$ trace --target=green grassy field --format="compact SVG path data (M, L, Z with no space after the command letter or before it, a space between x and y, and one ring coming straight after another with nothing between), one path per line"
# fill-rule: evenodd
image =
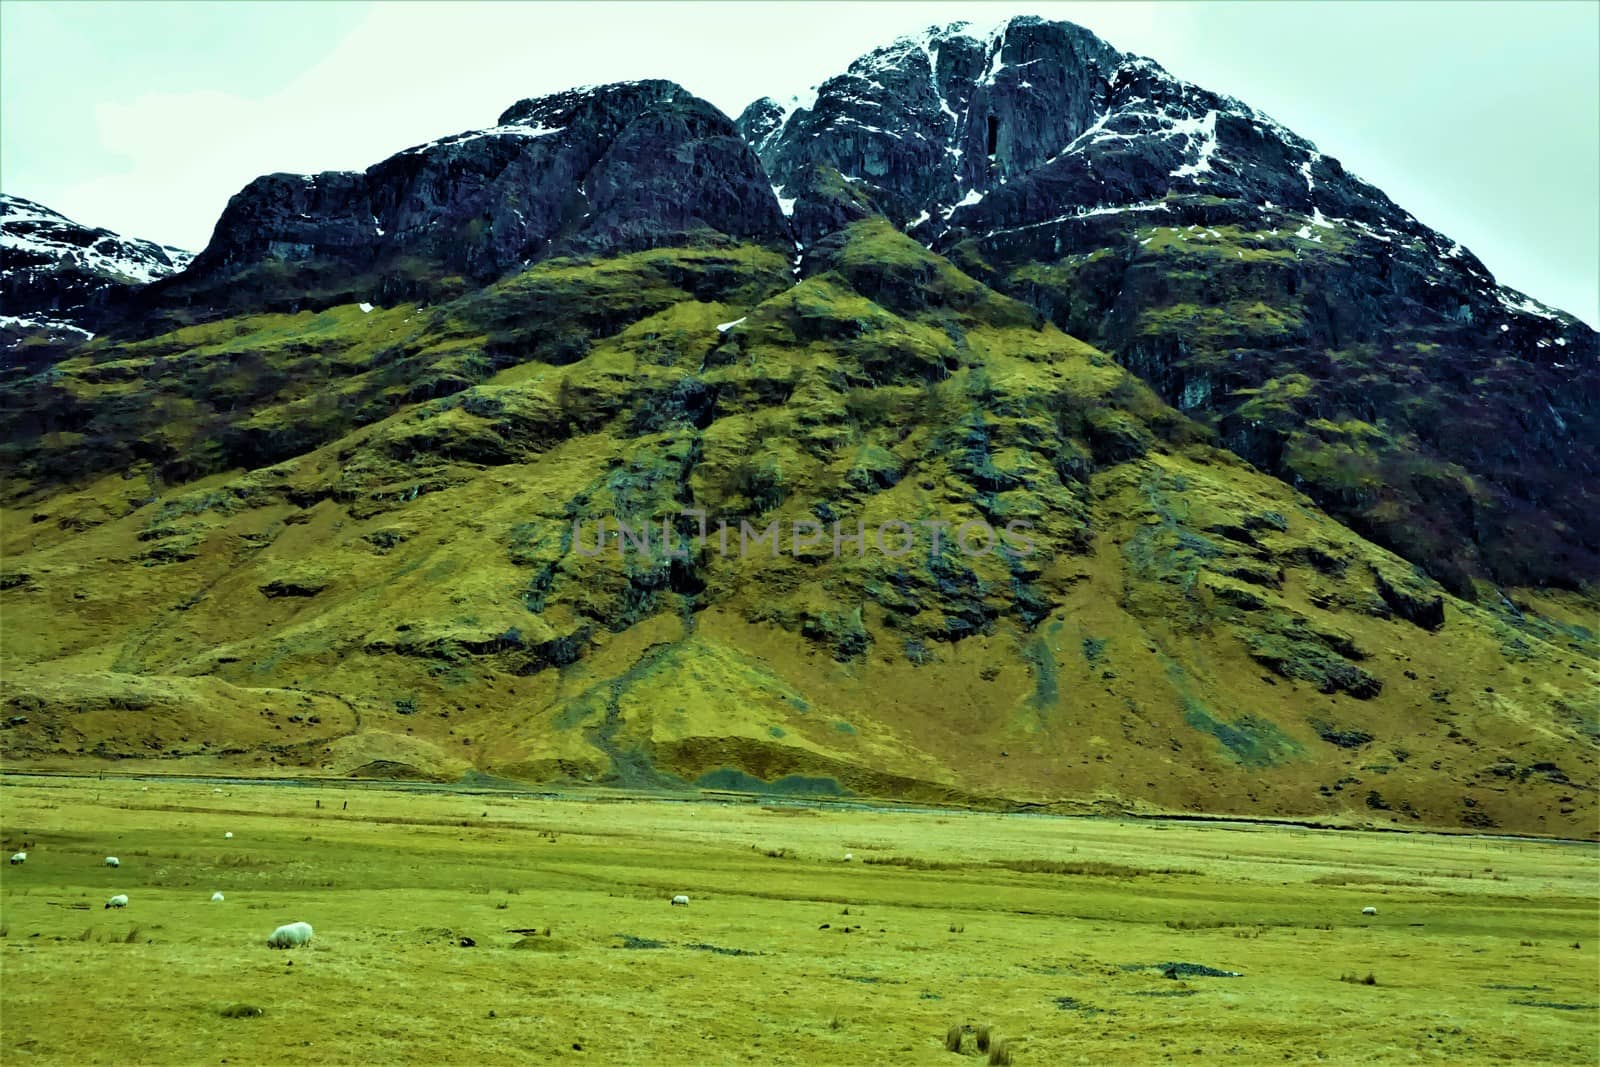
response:
M1225 1058L1234 1062L1594 1062L1600 1037L1600 864L1594 844L1304 830L1280 827L588 797L562 800L356 788L10 777L0 784L5 850L31 842L25 865L0 867L0 1038L7 1063L524 1063L571 1057L609 1063L981 1063L976 1030L988 1026L1018 1065ZM293 920L316 927L313 946L284 953L264 947L273 927ZM1241 972L1237 978L1163 973L1170 963ZM965 1027L960 1056L944 1047L951 1026ZM125 911L101 907L116 892L131 897Z

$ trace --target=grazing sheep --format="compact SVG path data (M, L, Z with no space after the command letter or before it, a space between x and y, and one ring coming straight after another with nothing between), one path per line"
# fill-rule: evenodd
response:
M842 859L847 862L854 860L853 859L853 854L847 852Z
M224 902L224 894L219 891L213 893L211 897L211 902Z
M123 894L118 894L109 898L104 907L106 909L116 908L120 909L127 906L129 899L127 895Z
M278 927L267 939L268 948L286 949L308 945L312 941L313 929L308 923L297 922Z
M673 897L670 902L672 906L689 906L689 900L688 896L680 894Z
M1372 906L1363 907L1361 914L1364 916L1373 916L1377 915L1377 909Z
M234 837L231 831L229 832L225 832L224 837L225 839L230 840Z
M24 851L19 851L10 856L9 863L12 865L19 865L25 863L27 858L27 853Z
M114 856L107 856L104 861L105 866L113 868L120 867L120 860Z

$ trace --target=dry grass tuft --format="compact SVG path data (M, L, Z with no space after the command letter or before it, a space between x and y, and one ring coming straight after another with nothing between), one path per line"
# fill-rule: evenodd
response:
M255 869L265 868L271 865L271 861L264 857L236 853L219 855L213 862L215 866L232 868Z
M960 1053L962 1049L963 1037L963 1030L961 1024L951 1024L947 1030L945 1038L945 1047L949 1052Z
M1351 873L1339 873L1335 872L1317 876L1308 880L1307 884L1340 886L1347 885L1415 886L1425 886L1429 883L1416 879L1406 879L1388 878L1373 874Z
M892 856L870 856L865 858L863 862L868 865L881 866L892 866L925 871L938 871L964 869L976 865L927 860L916 857L890 855Z
M1199 875L1200 871L1190 868L1145 868L1098 861L1063 861L1036 859L1008 859L994 860L983 863L966 863L925 859L912 856L889 855L865 857L864 864L876 866L890 866L922 871L989 870L997 868L1027 874L1128 878L1156 875Z
M1024 873L1123 878L1130 878L1154 875L1199 875L1200 871L1188 868L1143 868L1114 863L1095 861L1057 861L1028 859L1030 860L993 860L989 865Z
M1235 922L1216 920L1168 920L1165 924L1167 928L1180 931L1190 931L1229 928L1241 925Z
M992 1067L999 1065L1011 1065L1013 1061L1008 1042L1003 1038L994 1038L989 1048L988 1063Z

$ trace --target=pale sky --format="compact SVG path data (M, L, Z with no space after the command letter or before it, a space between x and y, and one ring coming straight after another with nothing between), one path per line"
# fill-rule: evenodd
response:
M363 168L402 148L487 124L515 100L575 85L651 77L673 78L731 115L760 95L784 96L817 83L874 46L931 23L965 19L985 26L1019 12L1079 22L1121 49L1151 56L1179 77L1240 97L1311 140L1429 224L1472 249L1501 281L1600 326L1600 4L1592 3L866 3L433 4L429 3L46 3L0 0L0 187L93 225L198 251L230 196L259 173Z

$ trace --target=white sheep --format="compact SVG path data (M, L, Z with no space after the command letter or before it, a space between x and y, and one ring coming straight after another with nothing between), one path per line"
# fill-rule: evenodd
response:
M108 867L115 868L120 867L120 861L118 857L112 856L107 856L104 861L104 865Z
M688 906L690 902L688 896L680 894L674 896L670 902L672 906Z
M219 891L213 893L211 897L211 902L219 903L224 901L224 894Z
M308 945L312 941L313 929L308 923L296 922L278 927L267 939L268 948L286 949Z
M230 830L230 832L225 832L224 837L226 840L230 840L233 838L233 834Z
M27 852L23 851L19 851L10 856L9 863L12 865L19 865L25 863L27 858Z
M853 861L853 854L848 852L844 854L843 860L846 862Z
M107 909L115 908L120 909L127 906L129 899L126 894L118 894L109 898L103 908Z
M1372 906L1363 907L1361 914L1364 916L1377 916L1377 909Z

